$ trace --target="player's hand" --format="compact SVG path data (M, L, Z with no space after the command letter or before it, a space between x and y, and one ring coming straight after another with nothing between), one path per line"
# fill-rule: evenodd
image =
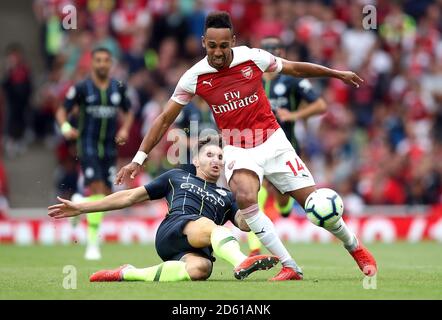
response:
M355 86L357 88L365 81L356 74L356 73L349 71L339 71L339 73L338 78L342 80L346 84Z
M137 163L133 162L131 162L125 166L120 169L116 176L115 183L116 185L120 185L129 177L133 180L137 174L141 171L142 167L142 166Z
M129 132L128 131L124 129L120 129L117 134L115 138L115 142L119 145L124 145L127 141L129 136Z
M276 110L276 114L279 120L286 122L287 121L291 121L293 122L297 120L297 114L294 112L289 111L288 109L282 108L277 108Z
M59 219L77 216L81 214L83 214L82 213L79 207L79 204L75 204L74 202L59 197L56 198L62 203L54 205L48 207L49 214L48 212L49 216L55 219Z
M79 137L79 133L77 129L73 128L71 128L68 132L64 133L63 134L66 140L74 140L78 138Z

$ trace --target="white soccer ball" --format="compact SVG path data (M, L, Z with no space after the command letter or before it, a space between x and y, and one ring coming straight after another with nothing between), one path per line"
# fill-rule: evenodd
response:
M310 194L306 200L305 205L305 211L308 219L314 224L321 227L327 227L334 224L342 217L344 208L343 201L341 197L333 190L328 188L321 188Z

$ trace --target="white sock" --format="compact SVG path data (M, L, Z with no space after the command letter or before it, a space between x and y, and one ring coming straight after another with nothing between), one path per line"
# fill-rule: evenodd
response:
M358 243L357 239L355 235L348 227L342 218L340 218L336 223L336 224L325 228L343 242L344 246L348 251L352 251L357 248L358 244Z
M271 220L261 211L260 212L259 208L257 204L241 210L241 213L244 214L245 220L249 227L253 231L264 246L274 255L278 257L282 265L287 267L291 267L297 270L299 269L296 263L282 243L277 235L273 224Z

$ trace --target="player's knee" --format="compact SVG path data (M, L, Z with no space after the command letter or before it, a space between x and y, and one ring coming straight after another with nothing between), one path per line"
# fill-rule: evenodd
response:
M212 262L207 259L200 259L200 260L193 262L191 263L193 264L188 264L186 269L192 281L200 281L208 279L210 277L212 270Z
M235 195L237 203L239 204L239 206L244 208L247 207L251 206L257 203L257 193L246 189L242 188L238 189Z

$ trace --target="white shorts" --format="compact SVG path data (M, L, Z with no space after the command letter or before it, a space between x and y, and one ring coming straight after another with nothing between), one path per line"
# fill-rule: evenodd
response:
M227 182L229 182L235 170L240 169L247 169L256 173L259 178L261 185L264 176L282 193L299 189L315 185L313 177L305 164L299 157L291 144L285 135L283 130L279 128L263 143L253 148L246 149L229 145L224 147L225 171Z

